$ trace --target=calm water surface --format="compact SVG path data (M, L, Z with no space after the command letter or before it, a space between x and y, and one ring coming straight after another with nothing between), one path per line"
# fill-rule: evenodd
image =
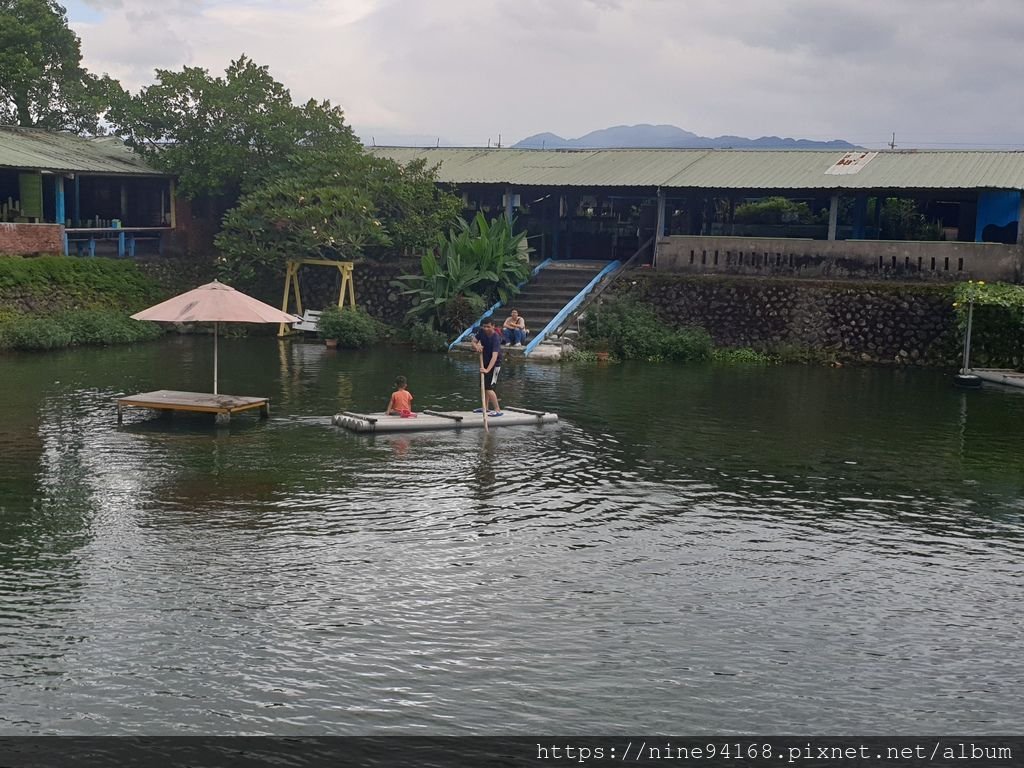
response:
M210 339L185 338L126 348L0 358L0 734L116 734L231 733L260 734L705 732L1007 733L1023 722L1024 395L1012 391L957 392L946 376L928 372L787 367L734 369L698 366L509 364L501 390L505 403L559 411L558 426L360 438L329 425L338 409L382 410L395 374L407 374L418 407L470 408L478 396L473 362L390 349L355 354L267 339L227 340L222 345L222 391L273 397L272 419L240 416L228 430L198 419L153 420L138 411L117 427L112 397L157 388L206 389L211 378Z

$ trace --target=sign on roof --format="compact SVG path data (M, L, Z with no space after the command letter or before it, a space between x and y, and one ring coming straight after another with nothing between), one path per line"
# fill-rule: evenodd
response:
M856 174L874 158L880 153L877 152L848 152L837 162L824 172L827 175L847 175Z

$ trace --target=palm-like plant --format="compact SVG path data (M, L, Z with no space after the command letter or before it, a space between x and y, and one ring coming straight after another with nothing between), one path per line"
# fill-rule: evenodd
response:
M523 257L522 243L527 233L513 234L513 225L504 218L487 221L481 212L471 222L459 221L459 225L446 236L439 236L435 252L425 254L421 259L421 275L401 275L395 282L403 294L413 297L414 305L407 314L408 319L429 322L439 329L454 330L467 322L466 315L479 315L486 303L485 296L496 294L501 301L507 302L529 274L529 264Z
M513 223L503 216L488 222L484 214L479 212L470 223L459 219L457 231L450 232L448 241L454 250L477 264L480 270L492 276L493 287L502 303L506 302L518 291L518 287L529 275L529 263L523 258L524 252L522 244L526 237L525 231L513 235Z

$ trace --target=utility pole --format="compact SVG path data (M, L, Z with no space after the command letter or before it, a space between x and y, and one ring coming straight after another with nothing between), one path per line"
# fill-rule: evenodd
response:
M895 139L895 134L893 131L892 136L892 138L889 144L890 150L894 150L896 146Z

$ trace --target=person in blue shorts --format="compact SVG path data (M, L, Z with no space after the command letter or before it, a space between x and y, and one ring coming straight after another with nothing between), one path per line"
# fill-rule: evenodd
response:
M502 334L505 343L511 346L522 346L525 342L527 334L525 319L521 317L516 309L512 309L510 315L505 321L502 327Z
M502 358L501 342L502 336L495 327L493 321L488 319L483 322L475 331L472 344L474 351L482 354L482 363L479 371L484 377L484 387L488 410L488 416L501 416L499 401L497 394L494 388L497 382ZM483 412L481 407L475 412Z

